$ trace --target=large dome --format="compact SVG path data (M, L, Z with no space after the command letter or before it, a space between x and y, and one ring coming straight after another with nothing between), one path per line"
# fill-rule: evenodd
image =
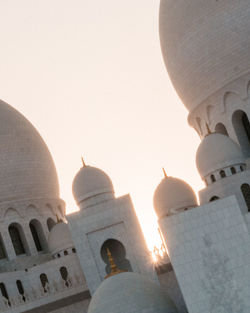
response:
M4 201L41 198L58 198L59 194L58 179L54 163L46 145L40 135L29 121L22 115L8 104L0 100L0 202Z
M148 313L177 313L175 306L166 293L157 285L140 274L127 272L113 276L103 281L93 296L89 306L88 313L137 313L147 312Z
M203 101L211 95L229 83L250 71L250 39L249 35L250 31L250 0L226 0L214 1L194 0L190 1L184 0L161 0L160 11L160 36L162 51L165 63L171 79L179 95L188 109L192 111Z
M244 158L240 148L238 144L237 144L231 139L225 135L218 133L214 133L205 137L202 141L198 148L196 155L196 163L198 170L200 174L203 178L211 174L216 171L220 170L226 167L244 163Z

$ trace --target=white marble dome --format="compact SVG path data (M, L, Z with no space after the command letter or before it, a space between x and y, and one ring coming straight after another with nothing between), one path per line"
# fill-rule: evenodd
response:
M250 39L249 35L250 31L250 0L244 0L237 1L233 0L206 1L201 0L161 0L159 25L161 46L164 59L170 77L179 95L190 112L194 110L200 103L229 83L237 79L250 71Z
M30 199L51 198L58 198L59 192L58 180L55 166L50 153L45 143L37 131L33 126L22 114L6 103L0 100L0 145L1 149L0 156L0 202L4 201Z
M184 181L180 179L172 177L165 177L156 188L153 199L154 208L158 218L178 213L179 212L197 206L197 200L194 192L190 185L189 185Z
M241 150L238 144L231 139L227 136L219 133L213 133L206 136L202 141L198 148L196 155L196 162L197 168L200 174L203 178L211 174L216 171L223 169L223 168L239 164L244 164L244 158Z
M178 313L173 302L163 290L157 285L140 274L127 272L113 276L103 281L94 294L91 301L88 309L88 313L137 313L147 312L148 313Z
M98 195L110 193L113 194L114 192L113 185L111 180L107 174L103 171L95 167L89 166L83 166L77 174L74 179L72 188L74 197L77 203L79 203L89 198L94 197Z
M48 244L49 250L52 255L56 254L60 252L74 247L74 245L71 234L69 228L67 224L63 222L60 222L55 225L54 225L49 234L48 239Z

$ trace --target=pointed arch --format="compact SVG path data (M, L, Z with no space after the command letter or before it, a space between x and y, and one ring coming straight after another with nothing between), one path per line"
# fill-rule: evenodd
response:
M29 225L30 229L35 245L38 252L45 251L46 249L46 239L41 223L36 219L34 219L30 221Z
M26 298L24 294L24 289L21 281L19 280L17 280L16 283L17 288L20 295L21 295L24 302L26 301Z
M49 231L51 231L54 226L56 223L51 217L47 219L47 226Z
M42 273L40 276L40 281L42 286L45 293L47 292L47 286L49 283L47 276L45 273Z
M62 278L65 282L65 284L68 288L69 285L68 280L68 272L66 267L64 266L60 268L60 273Z
M5 211L4 216L4 218L9 217L15 218L18 217L19 219L20 215L19 212L14 208L10 207L12 208L9 208Z
M222 123L218 123L215 127L215 132L218 133L222 134L226 136L228 136L228 133L226 128L224 124Z
M23 230L20 224L14 223L12 223L8 228L11 239L13 246L14 249L17 256L20 255L24 254L26 253L25 246L25 239Z
M224 96L223 103L224 111L227 111L227 108L230 107L234 107L236 105L241 103L242 101L242 100L239 95L240 94L238 94L234 92L228 91L230 92L226 92Z
M2 281L0 284L0 291L2 296L7 300L8 300L9 307L10 305L11 307L11 303L10 302L8 293L4 283Z
M7 258L6 250L3 240L1 233L0 234L0 260L3 259Z

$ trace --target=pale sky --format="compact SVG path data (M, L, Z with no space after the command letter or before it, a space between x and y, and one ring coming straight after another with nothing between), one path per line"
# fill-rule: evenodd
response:
M101 168L111 177L117 196L130 193L150 248L156 242L155 235L157 226L152 203L154 190L163 177L161 168L164 166L168 175L184 179L197 191L203 187L195 165L195 153L200 140L195 131L187 125L187 111L174 91L165 68L160 49L158 25L159 0L111 0L105 1L81 0L1 0L0 5L0 38L1 42L0 63L0 98L13 106L25 115L40 132L48 146L54 159L59 177L61 196L66 202L68 212L78 209L72 197L72 180L81 166L81 154L87 164Z

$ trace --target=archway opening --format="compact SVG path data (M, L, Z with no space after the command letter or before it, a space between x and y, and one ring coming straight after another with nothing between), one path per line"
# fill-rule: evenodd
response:
M60 269L60 273L63 280L64 280L65 284L68 288L69 284L68 281L68 272L66 267L61 267Z
M2 236L0 233L0 260L3 259L5 259L7 256L5 246L3 242Z
M26 252L24 246L24 236L23 231L20 225L15 223L16 224L11 224L9 227L9 232L13 246L14 249L17 256L20 255L25 254Z
M47 290L47 285L49 284L48 279L46 274L42 273L40 276L40 280L44 291L46 294Z
M103 244L100 251L102 259L106 264L106 265L105 269L107 274L109 274L111 270L108 258L107 251L109 250L117 266L120 270L128 271L132 272L132 268L130 262L126 257L126 251L124 246L120 241L113 239L107 239Z
M243 153L246 157L250 157L250 123L247 115L244 111L240 110L238 110L233 113L232 120L233 126Z
M16 283L19 294L21 295L24 302L26 301L26 299L24 293L24 289L21 281L19 280L17 280Z
M248 209L248 212L250 212L250 187L249 185L245 183L246 184L242 184L241 188L242 194L244 198L246 205Z
M228 133L226 128L224 124L220 123L218 123L215 127L215 132L218 133L228 136Z
M41 223L38 220L34 219L30 222L29 226L31 231L31 232L36 248L38 252L44 251L46 247L46 240L42 227Z
M11 306L10 299L9 301L9 296L4 283L1 282L0 285L0 290L1 294L8 302L9 306Z
M221 178L225 178L226 176L226 174L224 170L221 170L220 172L220 176Z
M51 230L54 226L56 223L52 218L48 218L47 221L47 226L49 231L51 231Z

